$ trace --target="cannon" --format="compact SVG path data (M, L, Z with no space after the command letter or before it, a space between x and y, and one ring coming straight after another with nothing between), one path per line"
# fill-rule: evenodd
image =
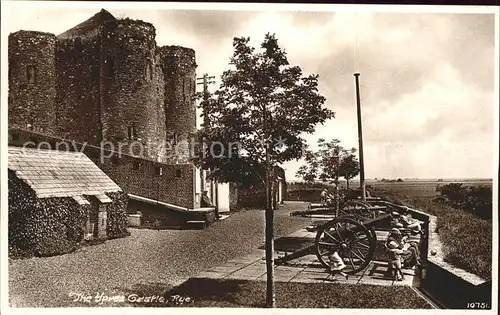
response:
M283 264L291 260L310 254L316 254L319 261L325 268L330 269L330 258L333 253L337 252L344 262L347 267L342 271L347 274L354 274L365 269L373 258L377 242L377 239L374 227L378 223L391 218L391 214L384 214L375 218L362 220L358 216L352 215L343 215L318 226L316 237L313 243L288 255L279 258L275 260L275 264Z

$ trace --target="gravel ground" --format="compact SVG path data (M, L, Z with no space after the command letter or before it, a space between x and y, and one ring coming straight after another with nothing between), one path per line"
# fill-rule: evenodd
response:
M11 307L47 307L96 306L95 303L82 302L83 297L100 293L110 297L123 295L147 286L160 288L165 291L202 271L222 264L229 260L249 253L264 243L264 210L249 210L232 214L229 218L216 223L206 230L162 230L130 229L132 236L122 239L111 240L99 245L85 247L74 253L53 257L16 260L9 260L9 298ZM305 203L292 202L285 205L275 212L275 238L287 235L307 225L310 221L304 218L290 217L289 212L307 208ZM101 306L125 306L124 303L109 303ZM78 296L81 301L73 302Z

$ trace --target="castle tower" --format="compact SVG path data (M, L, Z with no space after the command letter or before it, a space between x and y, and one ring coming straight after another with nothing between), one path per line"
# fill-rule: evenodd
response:
M104 10L102 10L92 17L57 36L56 53L57 85L57 123L59 130L59 135L65 138L99 146L102 136L100 114L100 45L99 30L104 23L115 20L114 16Z
M127 151L121 153L140 154L144 157L157 159L157 148L159 144L165 137L165 117L161 108L163 92L156 81L161 79L161 86L163 86L163 78L159 76L156 67L156 54L155 29L152 24L136 20L125 19L109 21L100 27L100 115L102 127L102 137L104 141L110 141L115 144L120 143Z
M194 97L196 86L196 70L195 53L193 49L186 48L178 46L165 46L160 48L160 54L163 65L163 69L165 85L164 107L165 113L165 120L167 136L167 140L176 145L182 143L187 144L191 138L191 134L196 131L196 106ZM182 149L177 151L180 155L174 160L178 161L186 161L186 156L190 152Z
M56 117L55 112L56 86L55 51L56 38L54 34L32 31L19 31L9 35L8 43L9 81L8 108L8 121L9 127L17 127L45 133L52 133L55 128Z

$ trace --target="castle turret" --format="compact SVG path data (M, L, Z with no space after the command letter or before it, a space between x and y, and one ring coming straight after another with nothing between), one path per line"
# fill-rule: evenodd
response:
M56 38L54 34L31 31L19 31L9 35L8 48L9 75L8 116L9 127L17 127L47 133L51 133L55 128L56 71L55 66L55 46Z
M156 150L158 143L165 138L165 120L162 108L163 101L161 91L156 83L158 76L155 66L156 62L156 55L155 28L151 23L135 20L126 19L107 22L100 27L100 70L101 102L100 106L103 140L130 145L134 142L133 149L134 154L139 154L141 149L145 157L156 158ZM142 149L139 143L143 144Z
M57 83L57 123L61 137L95 145L99 145L102 136L100 116L100 43L99 32L102 25L115 19L109 12L102 10L85 21L57 36L56 55Z
M178 46L165 46L160 48L160 54L163 66L165 86L164 106L167 137L167 141L177 144L182 142L187 143L190 139L191 134L196 131L196 108L195 101L196 77L196 70L195 53L193 49L186 48ZM182 155L188 154L188 152L184 152L177 150ZM179 159L185 160L185 156Z

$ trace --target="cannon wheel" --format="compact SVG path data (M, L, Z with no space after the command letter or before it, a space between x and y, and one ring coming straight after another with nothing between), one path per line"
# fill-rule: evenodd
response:
M366 268L370 262L374 254L376 245L376 237L372 229L367 229L357 218L350 216L341 216L329 222L320 228L317 233L315 243L315 248L318 259L325 268L330 269L330 257L336 250L346 266L343 270L346 274L354 274Z
M358 200L348 200L344 205L340 211L341 215L352 215L363 218L364 219L370 219L375 218L376 214L375 212L370 210L371 205L369 203Z
M349 214L345 215L344 215L341 217L351 218L363 224L364 220L366 220L366 218L360 216ZM365 228L367 228L370 234L375 240L376 242L376 232L374 227L372 226L369 227L369 228L365 226Z

